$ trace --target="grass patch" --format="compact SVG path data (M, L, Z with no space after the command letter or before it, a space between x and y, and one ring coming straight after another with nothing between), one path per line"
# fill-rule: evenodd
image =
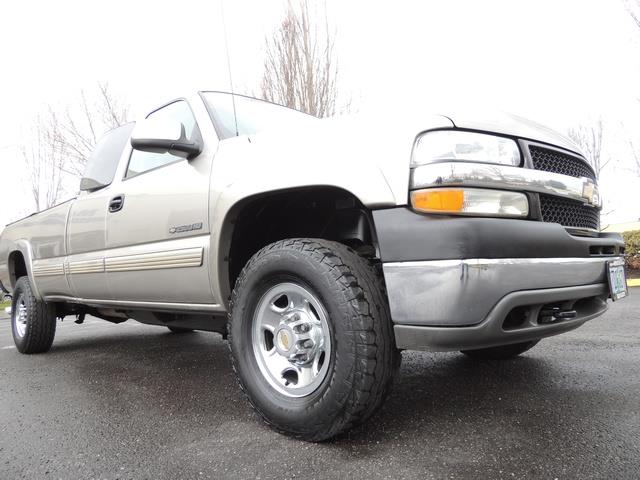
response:
M1 301L0 304L0 311L2 311L6 308L11 306L11 301L7 300L8 301Z

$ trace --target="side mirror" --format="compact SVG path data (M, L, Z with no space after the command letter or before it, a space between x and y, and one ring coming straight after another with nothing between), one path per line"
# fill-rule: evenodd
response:
M159 153L168 153L185 158L190 159L195 157L202 152L201 142L190 140L186 137L185 128L183 124L175 120L149 118L137 123L131 135L131 144L134 149L148 152Z

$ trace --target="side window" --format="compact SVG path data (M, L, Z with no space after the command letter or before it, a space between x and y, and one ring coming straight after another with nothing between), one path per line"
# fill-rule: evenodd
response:
M80 186L81 191L92 191L102 188L111 184L124 149L129 139L135 123L130 123L125 125L115 128L103 136L96 146L91 156L87 162Z
M150 170L178 161L184 160L183 158L167 153L156 153L133 150L131 155L126 173L124 178L130 178ZM197 127L196 120L189 106L186 101L182 100L172 103L150 114L147 118L154 117L166 118L179 121L184 125L186 134L188 139L192 140Z

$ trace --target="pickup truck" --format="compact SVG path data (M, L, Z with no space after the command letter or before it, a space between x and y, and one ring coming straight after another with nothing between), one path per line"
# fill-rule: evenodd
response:
M221 92L197 92L161 106L140 121L107 132L89 159L77 198L8 225L0 236L0 279L3 291L12 296L11 326L17 350L25 354L48 351L54 339L57 319L72 315L81 324L86 314L116 323L131 320L168 327L172 332L213 331L227 339L240 387L259 415L275 430L308 441L322 441L367 420L383 402L401 361L401 350L460 351L473 359L507 359L525 352L545 337L567 332L604 313L609 298L616 300L627 294L622 262L625 245L618 234L599 232L600 199L594 171L570 139L537 124L508 114L475 115L462 113L445 116L401 111L378 117L355 116L321 120L284 107L248 97Z

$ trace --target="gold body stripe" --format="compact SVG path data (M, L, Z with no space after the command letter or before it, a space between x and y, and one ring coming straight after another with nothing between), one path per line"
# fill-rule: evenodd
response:
M32 270L33 275L37 277L45 276L49 276L64 275L64 263L54 264L39 264L35 262L34 263Z
M108 272L120 272L144 270L176 268L193 267L198 267L202 265L203 259L203 247L192 248L161 252L130 255L107 258L105 261L105 270Z
M94 259L92 260L76 261L72 262L68 262L67 273L72 274L95 273L100 273L104 272L104 259Z
M66 263L40 265L38 261L34 262L33 272L34 276L49 276L69 274L83 274L109 272L122 272L161 269L193 267L203 266L203 246L194 248L180 249L168 251L137 254L79 261L70 261Z

